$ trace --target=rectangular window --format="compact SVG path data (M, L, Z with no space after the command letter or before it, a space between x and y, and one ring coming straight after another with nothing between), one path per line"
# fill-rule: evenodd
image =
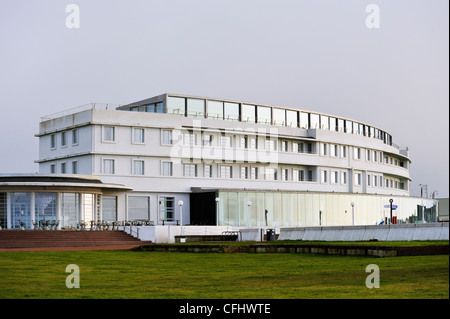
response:
M307 176L306 180L311 182L312 180L313 182L313 172L312 170L308 170L307 172Z
M277 169L275 168L266 168L265 171L265 179L268 180L277 180Z
M145 132L143 128L134 128L132 129L133 133L133 143L137 143L142 144L145 142L144 137L144 132Z
M165 176L174 176L172 175L173 173L172 169L173 167L173 163L171 162L163 162L162 165L162 175Z
M307 129L309 129L309 113L300 112L300 128Z
M221 146L224 147L232 147L232 136L221 136Z
M325 130L329 130L329 117L327 116L321 115L321 128Z
M273 108L273 124L276 125L281 126L285 126L286 120L286 111L283 109Z
M326 170L322 170L321 173L321 182L323 183L327 183L327 172Z
M379 186L377 184L378 179L377 176L374 175L373 178L373 182L375 187Z
M367 150L366 154L367 152L367 158L366 159L367 161L371 161L371 153L372 151L371 150Z
M298 113L299 112L295 111L286 110L286 126L291 127L298 127Z
M322 155L327 155L327 144L322 144Z
M310 128L315 129L319 129L320 127L320 119L319 114L310 113Z
M354 177L354 181L355 185L361 185L361 173L355 173Z
M142 160L134 160L133 163L133 174L136 175L144 175L144 161Z
M55 174L56 172L56 164L51 164L50 167L50 172L51 174Z
M103 129L103 141L115 141L115 127L111 126L104 126Z
M242 167L241 168L241 179L248 179L249 177L249 168L245 166L244 166Z
M172 140L172 131L170 130L162 130L162 144L167 145L172 145L173 141Z
M330 156L335 157L339 156L338 155L338 145L330 145Z
M196 141L196 134L192 133L186 133L182 135L182 143L183 145L187 145L192 146L197 144Z
M227 120L239 121L239 104L235 103L229 103L225 102L224 105L224 119Z
M117 197L115 196L102 196L102 220L109 221L107 222L117 221Z
M361 149L359 148L354 148L354 159L359 159L357 160L361 159Z
M175 220L175 198L173 197L160 197L159 200L159 220L162 221L167 221L171 222Z
M211 178L212 176L212 165L205 165L204 168L204 177L206 177Z
M66 132L62 132L61 135L61 146L63 147L67 146L67 137Z
M347 184L347 173L345 172L341 172L341 183L343 184Z
M208 118L219 119L223 120L224 118L224 103L219 101L208 101L207 104L207 116Z
M78 174L78 161L72 161L72 174Z
M266 139L265 144L265 149L271 151L276 151L277 147L276 148L276 143L277 141L273 139Z
M303 170L293 170L293 180L296 181L304 181L305 179L305 171Z
M170 95L167 99L167 113L172 114L179 114L184 116L185 114L185 98L177 97L170 97Z
M72 129L72 145L77 145L78 143L78 129L74 129L73 131Z
M128 196L128 220L130 221L134 221L138 220L143 221L148 221L150 218L150 197L146 196Z
M202 139L202 145L205 146L212 146L213 136L214 135L208 134L203 134Z
M285 181L289 180L289 170L287 169L281 169L281 180Z
M240 147L246 149L247 149L249 145L248 142L248 138L249 140L248 136L244 136L239 140L241 140Z
M192 99L188 98L187 101L187 116L190 117L205 117L205 100L201 99Z
M338 183L338 172L336 171L332 171L331 174L331 183L335 184Z
M189 177L197 177L197 165L195 164L183 164L183 175Z
M347 146L341 146L341 157L345 158L346 156L347 158Z
M115 172L115 161L112 159L104 159L103 162L103 174L114 174Z
M50 135L50 147L51 149L55 149L56 147L56 136L57 135L54 134Z
M66 173L66 163L61 163L61 173L64 174Z
M233 177L232 170L232 166L227 166L224 165L220 166L220 177L222 178L226 178L231 179Z
M372 177L369 173L367 176L367 185L370 186L371 186L371 179Z
M288 141L281 141L281 151L286 152L288 152Z
M258 123L265 124L272 124L271 112L271 108L269 107L257 106L257 119Z
M251 137L250 140L249 148L252 149L256 149L258 148L257 137Z
M256 114L255 107L254 105L250 105L242 104L241 109L241 121L244 122L248 122L255 123L256 121Z
M258 179L258 167L251 167L251 179L255 180Z

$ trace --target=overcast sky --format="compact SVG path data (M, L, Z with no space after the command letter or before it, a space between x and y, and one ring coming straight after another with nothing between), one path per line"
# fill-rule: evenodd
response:
M41 116L92 102L125 104L164 93L178 93L248 101L325 112L373 124L391 133L395 144L409 147L411 160L412 195L420 195L419 184L427 184L429 194L436 189L440 198L449 196L449 50L449 9L447 0L397 1L328 0L324 1L250 0L124 0L120 1L104 0L42 0L38 1L2 0L0 14L0 173L26 173L38 171L38 140L35 136ZM80 10L79 28L68 28L66 8L69 4L76 4ZM374 17L375 11L366 12L366 7L373 3L379 7L379 28L368 28L365 19Z

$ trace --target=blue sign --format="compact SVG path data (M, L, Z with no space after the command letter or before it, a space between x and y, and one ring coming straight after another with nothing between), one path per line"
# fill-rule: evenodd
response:
M395 210L398 208L398 205L392 205L392 209ZM390 205L386 205L383 207L387 208L390 208Z

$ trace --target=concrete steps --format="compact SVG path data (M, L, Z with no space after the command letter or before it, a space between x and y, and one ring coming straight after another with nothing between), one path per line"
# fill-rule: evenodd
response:
M0 230L0 249L23 249L28 248L32 249L39 248L62 248L85 247L95 248L98 247L117 247L117 249L142 245L152 243L148 241L142 241L131 236L122 231L76 231L72 230L50 231L28 230Z

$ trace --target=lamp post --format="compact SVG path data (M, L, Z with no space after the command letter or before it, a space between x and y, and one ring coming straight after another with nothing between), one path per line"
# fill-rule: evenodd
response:
M215 198L216 206L216 226L220 225L219 224L219 206L220 198L218 197Z
M182 200L180 200L179 199L178 204L180 208L180 218L181 232L181 236L183 236L183 217L182 208L183 204L184 204Z
M247 203L247 227L251 228L250 227L250 208L252 204L252 203L253 202L249 201Z
M392 202L393 204L393 199L391 199L393 198L389 199L390 205L390 220L389 224L392 224L392 215L393 207Z
M351 202L352 210L352 225L354 225L354 210L355 202Z

